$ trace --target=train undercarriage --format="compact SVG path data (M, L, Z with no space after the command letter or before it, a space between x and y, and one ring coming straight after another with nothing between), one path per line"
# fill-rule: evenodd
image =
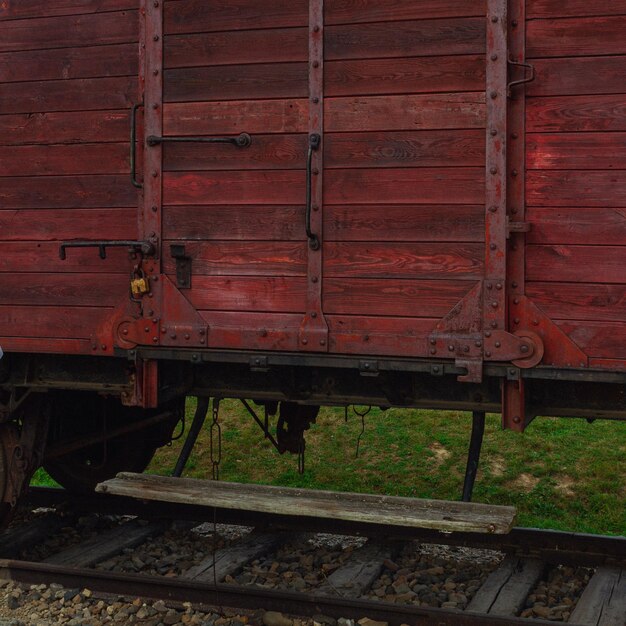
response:
M317 362L294 361L289 355L252 353L223 355L222 353L175 353L159 363L158 407L148 409L129 405L137 380L133 356L110 358L7 354L1 363L0 484L1 518L7 523L35 471L41 466L63 487L74 492L92 492L96 484L123 471L144 472L158 448L185 434L185 400L189 395L202 398L174 475L180 475L209 408L208 398L252 399L265 413L265 420L258 418L254 408L245 401L250 413L280 453L303 453L305 433L314 421L321 405L340 406L359 405L473 411L474 419L463 498L469 501L478 463L485 412L500 412L503 382L515 375L523 379L526 397L525 427L538 415L600 419L626 419L626 376L619 373L597 373L574 370L529 370L488 368L482 384L457 383L459 373L451 363L382 360L324 359L309 356ZM276 439L270 434L269 425L275 419Z

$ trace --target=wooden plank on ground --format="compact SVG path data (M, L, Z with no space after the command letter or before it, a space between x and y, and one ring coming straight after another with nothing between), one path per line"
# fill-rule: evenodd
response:
M5 530L0 535L0 556L3 558L12 558L17 556L23 550L39 543L69 523L67 518L64 518L56 514L49 514L37 518L30 523Z
M326 491L166 477L121 472L117 477L98 485L96 491L150 500L165 501L211 507L253 511L278 515L301 516L410 527L432 528L451 531L503 533L509 532L515 519L516 511L514 507L469 503Z
M349 595L356 598L367 592L383 570L385 560L394 558L400 548L400 544L369 542L355 551L348 560L338 569L328 576L326 580L317 590L318 594L333 596L337 595L342 596Z
M125 549L135 548L147 539L156 535L166 530L168 524L164 522L155 522L145 525L141 525L137 522L133 521L114 528L87 541L70 547L47 558L44 562L59 565L70 565L76 567L88 567L112 557L120 553Z
M623 626L626 615L626 571L613 567L599 567L587 585L570 617L569 622L577 626Z
M497 569L493 571L468 605L467 611L500 616L515 616L523 606L526 599L545 571L545 563L536 559L520 559L513 557L507 557Z
M293 535L276 533L271 535L253 533L240 543L220 549L186 572L183 577L199 581L213 581L222 582L227 575L232 575L239 571L245 564L272 550L278 545L290 539Z

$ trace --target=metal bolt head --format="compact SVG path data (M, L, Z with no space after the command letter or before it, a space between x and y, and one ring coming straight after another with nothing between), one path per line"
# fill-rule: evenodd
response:
M525 354L529 352L529 346L525 344L524 344L520 346L520 352Z
M490 94L491 99L495 99L499 96L498 95L497 91L491 91Z
M308 339L304 338L302 340L302 344L305 345L309 344L308 343Z

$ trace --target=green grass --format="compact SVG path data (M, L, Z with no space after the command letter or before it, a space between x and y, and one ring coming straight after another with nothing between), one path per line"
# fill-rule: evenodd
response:
M306 473L298 475L296 457L276 453L238 401L222 402L222 459L220 479L231 481L442 499L458 499L462 486L472 417L466 413L393 409L383 412L374 408L365 419L365 431L361 439L359 458L354 457L362 420L351 412L346 424L343 409L323 408L317 422L307 434ZM481 463L474 493L475 502L515 505L518 509L518 525L607 534L626 534L626 423L618 422L537 418L523 435L500 430L500 417L491 414L487 420ZM207 424L192 455L185 476L207 478L211 467ZM159 451L148 471L167 475L174 465L181 445L179 441ZM189 420L195 403L189 402Z
M361 439L359 458L354 457L362 420L351 412L346 424L343 409L323 408L316 424L307 432L306 473L298 475L296 456L278 454L238 401L224 401L220 412L222 428L222 458L220 478L229 481L455 500L460 498L472 417L466 413L393 409L383 412L374 408L365 419L365 431ZM481 463L474 493L474 502L516 505L519 525L604 534L626 534L626 422L618 422L537 418L523 435L500 430L500 417L491 414L487 420ZM185 476L207 478L211 475L208 426L207 422L187 467ZM168 475L176 462L182 439L158 451L148 471ZM187 406L188 424L196 405L192 399ZM38 483L50 479L41 471L34 476Z

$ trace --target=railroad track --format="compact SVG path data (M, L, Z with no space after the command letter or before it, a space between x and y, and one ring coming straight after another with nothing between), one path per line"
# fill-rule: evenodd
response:
M49 507L50 512L4 533L0 541L0 577L28 584L57 583L69 588L87 587L95 592L208 606L255 610L264 609L306 617L318 615L359 620L364 617L393 624L477 625L482 624L529 624L528 619L517 616L527 604L527 599L551 567L564 565L593 568L593 574L569 617L569 623L584 626L623 626L626 622L626 539L517 528L507 535L462 534L333 522L302 518L277 520L267 515L149 502L105 495L73 498L61 490L34 489L25 503L31 507ZM422 543L492 550L504 553L501 563L486 576L463 610L425 607L366 598L385 568L393 567L394 559L405 543L416 540ZM276 552L284 543L317 533L330 532L362 537L347 559L329 567L329 574L317 587L300 592L269 589L234 583L237 572L254 561ZM175 577L130 573L101 568L100 564L162 536L175 520L180 536L200 523L236 523L254 527L253 531L227 546L216 549ZM40 561L18 559L23 550L59 532L84 514L128 516L94 537L57 550ZM554 624L554 620L534 619L533 624Z

